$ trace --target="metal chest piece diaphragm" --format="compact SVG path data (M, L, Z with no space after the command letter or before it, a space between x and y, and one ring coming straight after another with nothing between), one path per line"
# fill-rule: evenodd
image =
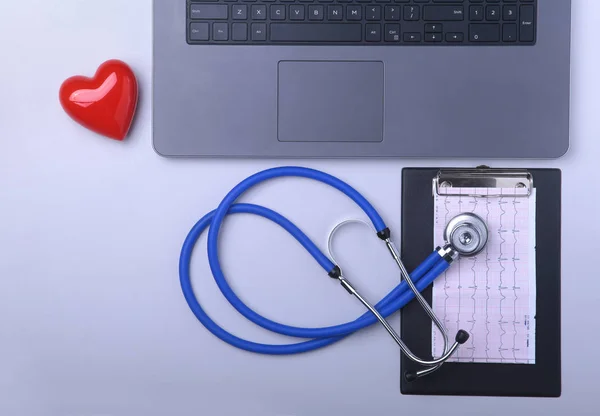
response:
M450 220L444 231L444 239L455 250L462 256L473 256L482 251L488 240L488 230L484 221L478 215L471 213L462 213Z

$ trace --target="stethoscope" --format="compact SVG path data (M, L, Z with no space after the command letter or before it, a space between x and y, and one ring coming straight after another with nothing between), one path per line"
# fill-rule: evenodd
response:
M405 373L405 378L411 381L435 371L454 354L457 348L468 340L470 333L461 329L456 333L454 342L450 345L445 327L420 292L430 285L436 278L446 271L459 256L473 256L482 251L488 241L488 232L485 222L474 214L466 213L456 216L447 224L444 234L445 245L436 248L410 275L406 269L395 246L391 240L391 232L375 209L359 192L338 178L317 170L301 167L279 167L259 172L242 181L230 191L215 210L207 214L196 223L185 239L180 256L179 267L180 282L185 299L197 319L213 334L225 342L238 348L256 353L278 355L301 353L318 349L332 344L359 330L379 321L395 341L407 357L423 366L422 370ZM266 318L245 305L228 284L220 264L218 246L220 229L226 216L241 213L259 215L279 225L295 238L319 264L331 278L338 280L343 287L360 301L369 311L353 321L328 327L314 328L303 328L286 325ZM278 177L300 177L316 180L339 190L355 202L366 214L379 239L383 240L401 272L402 282L374 306L368 302L344 276L340 267L327 256L294 224L278 213L263 206L236 202L246 191L259 184ZM216 324L201 307L192 288L190 273L191 258L197 239L209 227L207 247L209 263L214 279L223 295L238 312L254 323L275 333L310 340L291 344L280 345L256 343L237 337ZM415 297L444 337L444 352L442 356L429 360L421 359L413 353L385 319L405 305ZM335 227L330 236L330 244L334 233L344 222Z

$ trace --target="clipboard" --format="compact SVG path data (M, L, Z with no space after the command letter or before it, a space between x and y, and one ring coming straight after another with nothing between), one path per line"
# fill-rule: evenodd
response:
M402 353L401 360L401 394L413 395L509 396L534 397L560 397L561 393L561 223L561 171L557 169L494 169L484 166L472 169L420 168L404 168L402 174L402 193L401 254L408 271L412 270L433 250L434 194L442 187L495 187L524 186L528 188L526 198L535 187L536 199L536 237L535 260L536 267L535 364L514 364L447 362L434 372L414 381L407 381L404 376L406 371L422 369ZM401 337L419 357L432 358L431 321L414 299L401 310ZM432 284L422 292L426 300L432 304Z

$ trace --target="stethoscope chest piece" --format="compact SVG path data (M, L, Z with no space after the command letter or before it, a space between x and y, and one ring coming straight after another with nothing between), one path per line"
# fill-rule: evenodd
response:
M455 250L462 256L473 256L482 251L488 241L488 230L484 221L477 215L470 213L463 213L450 220L445 229L444 234L444 239Z

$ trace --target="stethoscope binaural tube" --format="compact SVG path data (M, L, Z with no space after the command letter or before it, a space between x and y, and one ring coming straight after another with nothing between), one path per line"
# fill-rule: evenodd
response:
M260 215L277 223L298 240L326 271L331 277L336 277L337 266L321 252L307 236L287 219L273 211L257 205L234 203L242 194L252 187L269 179L286 176L306 177L325 183L341 191L357 203L370 219L377 232L378 237L386 242L392 253L389 230L377 212L367 200L349 185L332 176L319 171L298 167L281 167L260 172L239 183L225 198L216 210L203 217L193 228L188 235L182 248L179 267L181 286L187 302L194 314L209 331L224 341L241 349L264 354L291 354L309 351L329 345L358 330L377 322L379 317L387 317L408 303L415 295L422 298L419 292L429 285L439 274L431 269L417 268L410 278L404 269L404 280L381 301L373 307L379 316L366 313L354 321L326 328L302 328L285 325L266 318L255 312L242 302L229 286L220 266L218 251L218 238L221 225L225 217L230 214L245 213ZM284 345L259 344L239 338L220 327L206 314L199 304L192 289L189 272L191 257L195 243L203 231L210 226L208 240L208 254L211 271L220 290L233 307L249 320L266 329L281 334L310 340L294 344ZM446 261L437 253L432 253L431 258L437 258L434 266ZM419 359L418 362L438 365L439 360L428 361ZM446 343L444 357L449 350ZM441 333L446 334L445 330L441 324Z

